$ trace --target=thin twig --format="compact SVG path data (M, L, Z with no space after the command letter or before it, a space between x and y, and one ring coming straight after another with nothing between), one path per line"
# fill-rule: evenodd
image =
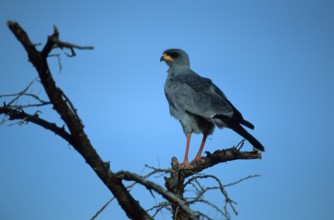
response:
M114 197L113 197L103 205L94 215L91 219L91 220L95 220L98 216L98 215L102 213L107 206L116 198Z
M58 61L59 71L57 72L61 72L62 70L62 65L61 61L60 54L50 54L49 57L56 57Z
M162 196L167 200L176 205L184 212L187 214L190 219L198 219L194 212L189 208L185 202L172 193L163 189L161 186L138 175L127 171L121 171L117 173L118 178L126 180L135 181L146 187L147 189L151 189L153 190Z
M26 92L33 84L34 83L40 78L38 77L37 77L31 81L25 89L20 92L16 94L15 98L8 103L7 105L9 106L17 100L24 94L26 93Z
M162 209L166 209L171 212L171 210L167 208L172 204L169 202L162 202L154 206L147 210L145 211L149 212L155 210L155 211L152 216L153 218L157 216L156 215L160 212L161 212Z
M222 193L224 195L226 204L225 205L225 209L227 212L226 205L227 204L229 204L236 216L238 213L234 206L235 202L229 197L227 192L224 188L224 186L218 178L219 177L217 177L213 175L197 175L188 179L188 180L184 185L186 186L192 182L195 181L197 181L197 179L204 179L209 178L213 179L217 182L219 187L217 187ZM198 192L198 195L190 201L190 203L194 203L201 199L204 194L209 190L213 189L217 189L214 187L208 187Z
M91 219L91 220L95 220L98 216L99 214L103 212L103 210L116 198L114 197L113 197L105 203L94 215ZM158 172L159 171L154 170L149 173L143 176L143 178L147 178ZM138 182L134 182L130 184L126 187L128 189L129 193L137 183Z
M152 169L156 172L155 173L161 172L162 173L169 173L174 172L174 171L170 169L166 169L156 168L152 166L150 166L146 164L145 167Z
M242 139L235 147L239 152L244 145L245 141L245 140L246 139Z
M63 49L65 48L70 50L71 52L71 54L65 53L68 57L72 57L76 56L75 50L73 49L88 50L92 50L95 48L92 46L80 46L72 43L61 41L59 39L59 32L57 27L55 25L54 27L54 33L48 38L48 42L45 46L42 52L44 55L49 54L52 49L57 48Z
M235 185L241 182L251 178L260 177L261 175L256 174L254 175L250 175L239 180L228 184L224 185L224 187L228 187L234 185Z
M229 219L230 217L229 213L227 213L223 212L220 208L209 201L204 199L199 199L197 202L206 204L212 207L213 208L223 216ZM204 214L200 212L201 216L202 215ZM207 218L209 218L208 216Z

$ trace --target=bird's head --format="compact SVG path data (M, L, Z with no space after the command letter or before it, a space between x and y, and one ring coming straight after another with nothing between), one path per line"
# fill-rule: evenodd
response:
M164 51L162 57L161 55L160 62L165 61L167 65L171 67L174 66L179 65L183 65L189 67L190 65L189 58L186 52L180 49L169 49Z

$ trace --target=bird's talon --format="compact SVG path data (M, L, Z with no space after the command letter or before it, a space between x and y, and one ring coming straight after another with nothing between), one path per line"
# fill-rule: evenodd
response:
M183 163L179 164L180 169L181 168L184 168L188 166L190 164L188 163Z
M184 162L182 163L178 166L182 169L190 169L194 166L190 163L186 162L187 163Z

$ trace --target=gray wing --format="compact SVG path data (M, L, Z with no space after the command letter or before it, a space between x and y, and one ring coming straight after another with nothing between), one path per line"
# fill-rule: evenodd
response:
M234 111L233 105L228 101L223 93L217 86L213 84L211 80L200 76L194 73L181 74L171 77L166 84L166 96L171 107L181 111L183 110L202 117L206 118L210 118L217 114L221 114L226 116L233 117Z

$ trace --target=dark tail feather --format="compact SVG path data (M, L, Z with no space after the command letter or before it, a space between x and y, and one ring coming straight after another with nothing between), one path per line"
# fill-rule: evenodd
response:
M253 145L253 147L260 151L265 151L265 149L261 143L254 137L243 128L240 124L241 124L251 129L254 129L254 125L247 121L243 119L237 123L234 119L224 115L215 115L213 118L216 125L221 128L222 127L226 126L231 129L233 130L247 140ZM223 123L223 124L218 121L216 121L217 119L221 120Z
M245 126L253 130L255 127L253 124L248 121L243 119L240 123Z
M249 128L253 130L255 128L253 124L243 118L242 114L240 113L230 101L226 99L227 102L232 106L233 110L233 114L232 118L234 118L234 120ZM224 119L227 116L221 115Z
M243 120L242 116L240 116L241 118L239 119L234 119L228 116L219 114L217 114L213 116L213 119L219 119L226 123L227 124L236 123L237 120L240 124L241 124L253 130L255 127L252 123L244 119Z
M265 151L265 149L261 143L254 137L244 129L241 125L237 124L233 124L228 127L230 128L243 137L250 142L253 146L255 148L260 151Z

